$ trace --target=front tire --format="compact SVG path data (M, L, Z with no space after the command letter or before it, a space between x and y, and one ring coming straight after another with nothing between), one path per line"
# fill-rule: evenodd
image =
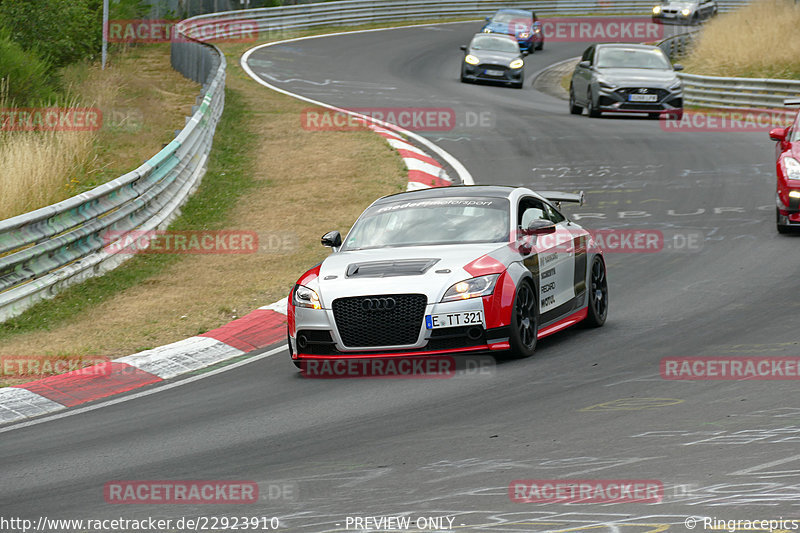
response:
M511 319L510 338L511 356L518 358L530 357L535 352L538 336L538 309L537 300L533 286L529 280L523 280L518 287L514 300Z
M581 115L583 110L582 106L577 105L575 101L574 91L571 86L569 97L569 105L570 113L574 115Z
M595 256L592 265L590 273L590 287L589 287L587 316L584 322L587 327L600 327L605 323L608 311L608 289L605 265L601 256Z
M593 99L592 94L590 89L587 96L587 110L589 117L594 118L598 118L601 116L601 112L594 107Z
M785 225L781 224L781 217L780 212L778 208L776 208L776 228L779 234L788 234L792 233L792 228Z

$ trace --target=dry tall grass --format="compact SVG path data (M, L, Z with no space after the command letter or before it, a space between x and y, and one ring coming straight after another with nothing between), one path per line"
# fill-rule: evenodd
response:
M708 75L779 78L798 79L800 75L800 5L790 0L757 0L752 3L730 13L721 14L705 25L700 37L687 58L681 61L687 68L687 72Z
M88 132L7 132L0 132L0 220L56 202L70 196L70 191L74 186L76 173L85 165L92 152L94 136Z
M0 220L57 202L113 179L137 167L174 138L174 130L182 126L200 86L184 78L170 67L168 45L154 45L122 51L113 55L105 71L97 65L78 64L67 67L60 73L65 89L64 101L49 106L97 108L102 112L102 128L96 131L56 132L24 132L4 131L0 126ZM0 108L14 108L14 102L4 102L0 86Z

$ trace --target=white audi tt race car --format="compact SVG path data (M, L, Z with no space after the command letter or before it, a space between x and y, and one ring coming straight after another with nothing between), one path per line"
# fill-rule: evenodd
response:
M322 243L334 252L321 263L302 275L290 292L288 303L288 335L291 358L297 367L309 360L352 358L400 357L487 352L502 352L519 358L532 355L539 339L580 322L590 326L602 326L608 313L608 291L604 258L588 232L558 211L561 202L582 202L583 194L537 193L525 188L498 186L455 186L402 193L378 199L363 212L343 241L338 230L322 236Z

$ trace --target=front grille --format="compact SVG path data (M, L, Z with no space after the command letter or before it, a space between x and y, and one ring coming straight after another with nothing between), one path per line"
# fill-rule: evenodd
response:
M480 69L481 74L487 76L491 76L485 73L486 70L502 72L502 74L495 77L503 77L507 74L508 67L501 65L485 64L481 64L477 67Z
M350 347L398 346L415 344L418 340L427 301L426 296L421 294L404 294L400 295L382 295L340 298L333 301L332 306L337 329L344 345ZM374 310L369 308L368 302L383 302L373 306ZM392 300L394 305L386 305L386 300Z

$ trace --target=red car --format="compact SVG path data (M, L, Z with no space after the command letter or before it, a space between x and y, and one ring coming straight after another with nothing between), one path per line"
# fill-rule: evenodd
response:
M798 113L790 127L772 129L769 133L770 138L777 142L776 148L777 194L776 224L779 233L788 233L800 227L800 113ZM784 101L786 105L800 105L800 99Z

